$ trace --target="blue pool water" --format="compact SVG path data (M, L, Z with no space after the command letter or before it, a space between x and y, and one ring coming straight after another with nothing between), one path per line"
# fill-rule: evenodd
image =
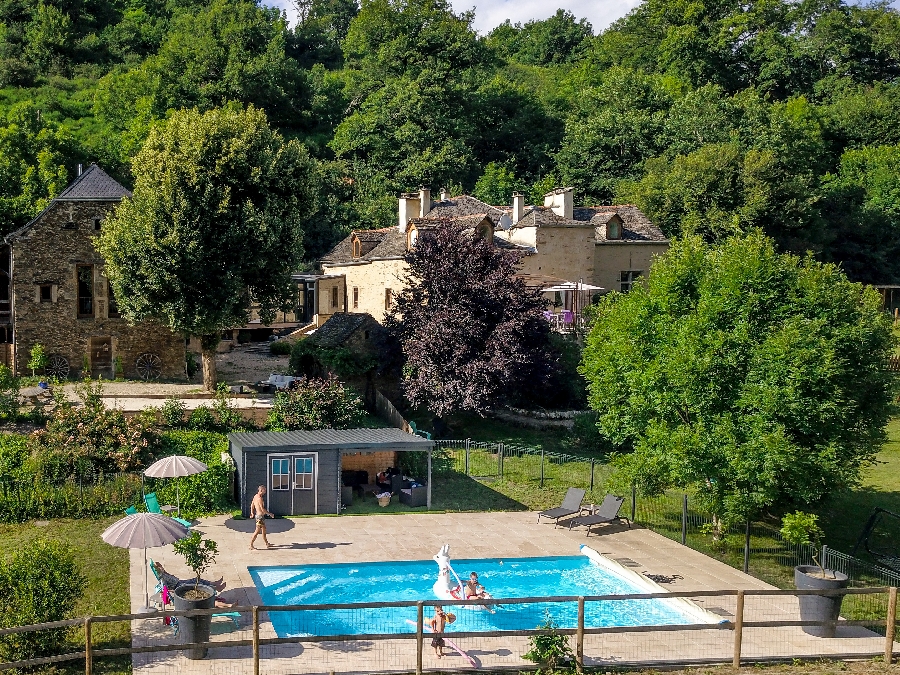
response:
M250 567L249 571L265 605L289 605L434 600L433 586L438 568L433 560L423 561L325 564L321 565ZM496 598L597 595L640 593L648 592L603 569L583 555L507 559L452 560L453 568L462 579L475 570L488 591ZM278 636L413 632L416 615L415 607L395 608L270 612L270 618ZM538 603L499 606L495 613L458 607L449 609L445 608L458 616L450 631L508 630L531 629L544 622L547 610L561 627L575 627L577 619L576 603ZM628 600L624 601L586 603L585 624L589 627L688 624L695 622L674 604L661 600ZM426 621L432 611L426 606Z

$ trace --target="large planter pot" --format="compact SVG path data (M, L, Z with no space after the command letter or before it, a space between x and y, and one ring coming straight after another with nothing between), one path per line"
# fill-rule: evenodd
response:
M806 633L812 635L831 638L835 636L836 624L839 617L843 596L798 595L801 621L834 622L829 625L823 626L803 626L802 630ZM826 577L821 577L821 569L816 566L796 566L795 571L795 585L798 590L835 590L847 587L848 583L848 575L825 569Z
M210 633L211 615L199 615L197 616L184 616L178 617L179 635L182 644L209 642ZM185 584L180 586L172 593L175 610L188 610L211 609L215 607L216 591L212 588L202 584L198 586L197 590L208 593L210 597L200 600L188 599L183 596L187 593L194 590L194 584ZM208 650L204 647L193 647L183 651L187 658L197 660L205 658Z

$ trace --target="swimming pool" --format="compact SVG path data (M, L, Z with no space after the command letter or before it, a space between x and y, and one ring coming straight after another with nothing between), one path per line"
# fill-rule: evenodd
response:
M289 605L434 600L433 586L438 568L433 560L261 567L248 567L264 605ZM464 579L472 570L478 573L482 584L496 598L646 593L651 591L592 562L587 555L505 559L460 559L452 561L453 569ZM289 612L270 612L270 618L278 636L414 632L416 607L390 608L375 609L308 610ZM574 603L536 603L500 606L494 614L481 610L451 609L458 617L451 630L460 631L518 630L534 628L543 623L548 610L559 627L576 627L577 607ZM694 624L697 619L674 602L654 599L585 603L585 625L589 627ZM432 610L426 606L426 621Z

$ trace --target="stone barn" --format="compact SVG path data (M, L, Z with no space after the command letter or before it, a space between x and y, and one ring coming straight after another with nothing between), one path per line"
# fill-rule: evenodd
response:
M365 429L271 432L249 432L229 434L229 449L237 470L237 487L242 514L249 518L250 504L260 485L266 486L267 508L278 516L340 513L342 503L343 471L367 470L369 485L375 482L374 465L366 459L373 456L382 463L378 471L396 465L396 452L427 451L427 475L414 477L426 487L413 490L424 490L423 499L411 505L431 506L431 462L433 442L395 428ZM400 495L400 502L407 503L408 498L420 495Z
M131 193L93 163L36 217L25 226L5 237L0 252L0 354L0 360L19 374L27 374L32 346L41 343L50 359L45 374L63 379L74 375L113 378L117 375L145 379L177 379L185 377L185 340L164 326L146 321L133 327L121 318L95 242L105 219L122 199Z

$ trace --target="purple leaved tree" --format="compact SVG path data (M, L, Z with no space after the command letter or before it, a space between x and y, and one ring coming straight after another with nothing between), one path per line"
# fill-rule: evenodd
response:
M406 361L403 374L405 396L415 406L423 405L440 418L462 410L482 414L485 409L510 401L524 401L544 390L556 366L557 357L550 349L549 326L542 315L546 303L539 290L531 290L516 276L519 259L518 252L496 247L488 240L448 223L440 223L434 228L421 233L415 246L405 256L408 267L405 289L399 294L385 324L399 338Z

